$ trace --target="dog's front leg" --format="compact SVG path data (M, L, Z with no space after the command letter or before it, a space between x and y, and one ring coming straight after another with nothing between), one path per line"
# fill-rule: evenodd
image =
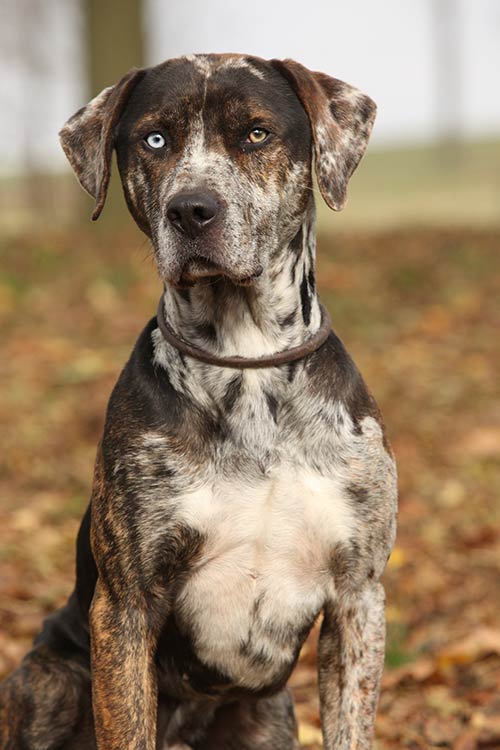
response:
M90 613L93 709L98 750L155 750L156 736L157 688L154 660L155 639L150 614L144 604L131 598L124 602L111 595L102 583L98 581Z
M325 750L368 750L372 745L373 731L381 677L384 662L385 642L384 591L380 583L370 583L362 591L343 596L325 608L318 649L320 708Z

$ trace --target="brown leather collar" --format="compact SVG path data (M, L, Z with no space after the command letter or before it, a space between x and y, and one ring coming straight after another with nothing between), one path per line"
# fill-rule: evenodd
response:
M320 302L321 318L321 324L319 329L301 345L270 355L254 358L249 358L237 356L220 357L186 342L176 334L165 319L163 297L160 297L157 313L157 323L164 338L173 346L181 352L208 364L236 369L273 367L301 359L312 353L321 347L329 336L331 329L331 322L329 314L325 307Z

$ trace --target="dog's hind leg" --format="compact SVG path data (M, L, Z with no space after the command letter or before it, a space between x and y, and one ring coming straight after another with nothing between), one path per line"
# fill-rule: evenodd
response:
M76 660L64 659L45 644L39 644L27 655L18 669L0 685L0 750L96 750L92 718L90 676L87 669Z
M259 699L242 699L219 708L216 713L205 740L193 745L193 750L297 750L299 746L297 736L297 725L294 712L292 697L289 690L285 688L271 697Z

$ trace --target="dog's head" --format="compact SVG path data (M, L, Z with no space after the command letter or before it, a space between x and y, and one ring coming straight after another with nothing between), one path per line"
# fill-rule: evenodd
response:
M106 197L114 148L128 206L140 228L151 238L163 281L174 284L192 284L205 275L224 274L237 283L250 283L261 274L271 253L287 246L299 230L312 194L311 165L313 148L318 185L327 204L336 211L344 207L348 181L365 150L377 108L371 99L342 81L310 71L292 60L270 61L239 55L200 55L170 60L155 67L131 71L117 84L104 90L65 124L60 134L62 146L82 186L95 198L94 220L100 216Z

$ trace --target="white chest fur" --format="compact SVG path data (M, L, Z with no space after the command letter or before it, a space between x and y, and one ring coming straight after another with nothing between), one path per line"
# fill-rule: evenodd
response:
M334 480L322 477L308 469L282 464L278 468L257 482L231 481L219 478L181 497L178 507L178 520L201 532L205 540L201 557L178 597L176 608L179 624L190 632L199 658L207 665L219 668L237 684L247 687L258 687L267 682L286 664L293 660L300 631L312 621L321 609L333 583L329 563L332 551L336 544L348 541L354 531L354 518L346 497Z

